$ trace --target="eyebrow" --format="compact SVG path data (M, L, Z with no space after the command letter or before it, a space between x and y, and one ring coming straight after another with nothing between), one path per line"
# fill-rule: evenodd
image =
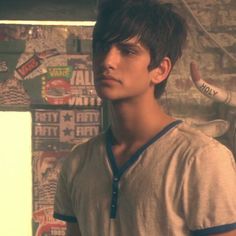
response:
M115 44L119 45L117 46L124 47L128 47L137 49L143 51L143 48L139 42L135 43L137 42L120 42Z

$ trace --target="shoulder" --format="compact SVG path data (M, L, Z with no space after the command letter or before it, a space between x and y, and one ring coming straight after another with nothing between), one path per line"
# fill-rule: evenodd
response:
M192 146L200 146L202 147L210 143L217 143L217 141L213 138L208 136L196 128L195 128L184 122L183 122L177 126L174 133L176 136L176 138L180 139L182 142L190 144Z
M194 161L192 160L198 158L203 158L204 160L205 161L211 159L216 160L227 158L231 160L231 161L234 159L232 154L230 150L224 145L215 139L204 134L204 133L197 129L192 127L184 122L180 124L170 133L170 139L172 143L177 149L181 149L181 152L190 157L191 161Z
M103 132L98 135L81 144L75 145L72 149L70 154L69 159L70 160L78 158L83 158L84 154L85 154L89 151L93 149L98 148L102 145L104 145L105 141L105 136L104 132Z
M180 127L182 135L186 137L185 138L189 139L190 147L192 146L195 151L195 153L192 157L191 162L192 162L194 166L198 167L200 166L210 171L214 169L217 170L222 171L220 170L226 171L228 169L232 170L235 174L236 168L235 163L235 159L231 151L224 145L218 141L214 138L208 136L203 133L195 128L193 128L186 124L183 124L183 127Z
M98 151L103 145L104 147L104 133L102 133L98 135L81 144L75 145L72 149L68 156L65 160L63 164L61 172L70 179L84 166L87 161L91 159L92 155L91 153L94 152Z

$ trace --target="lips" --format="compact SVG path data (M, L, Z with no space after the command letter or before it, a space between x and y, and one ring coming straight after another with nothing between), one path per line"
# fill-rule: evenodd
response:
M95 81L96 82L114 82L121 83L121 80L118 79L113 76L109 75L100 75L99 77L98 75Z

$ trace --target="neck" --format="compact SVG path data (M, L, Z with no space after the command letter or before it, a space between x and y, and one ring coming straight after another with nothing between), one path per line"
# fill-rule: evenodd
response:
M145 142L147 141L161 130L168 124L172 122L174 119L166 114L161 107L158 102L154 99L150 100L147 101L143 100L141 102L135 101L124 102L120 101L113 102L110 104L111 116L111 121L112 131L117 143L121 143L130 144L137 142Z

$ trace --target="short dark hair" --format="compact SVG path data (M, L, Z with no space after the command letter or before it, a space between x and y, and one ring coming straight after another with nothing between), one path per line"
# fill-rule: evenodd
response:
M94 52L96 43L111 44L121 42L136 36L141 44L145 46L149 50L151 59L148 69L151 70L159 66L164 57L169 57L173 66L177 60L182 54L183 45L185 44L187 36L187 28L185 20L175 11L173 5L169 3L162 3L152 0L106 0L101 3L98 12L97 21L94 28L93 35L93 50ZM155 97L159 98L164 91L167 82L167 78L155 87Z

